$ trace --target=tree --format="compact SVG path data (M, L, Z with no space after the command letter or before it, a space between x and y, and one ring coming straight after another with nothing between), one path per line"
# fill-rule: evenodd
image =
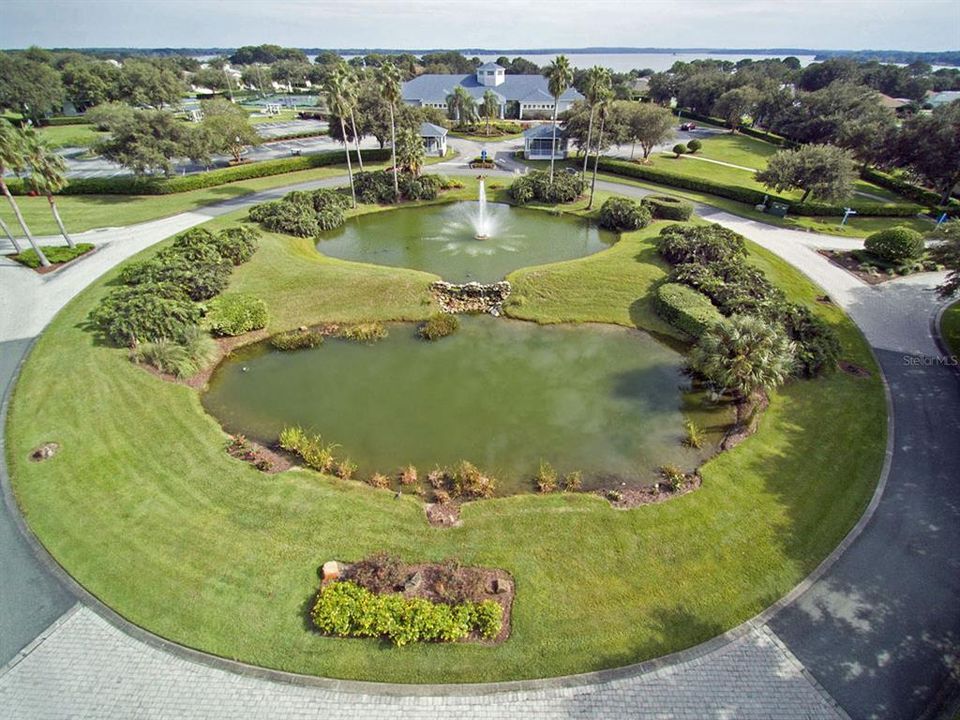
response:
M960 292L960 220L950 220L943 225L936 231L926 236L931 245L931 253L934 259L948 270L948 274L943 284L937 287L940 298L948 298Z
M769 159L767 168L756 173L756 179L767 187L773 187L777 192L799 189L804 191L800 202L805 202L812 193L823 200L840 200L851 194L856 172L853 157L847 150L830 145L816 144L802 146L794 150L779 151Z
M221 92L228 89L228 77L222 68L217 68L209 66L200 69L193 74L192 81L196 86L208 89L214 92Z
M398 168L415 176L419 176L424 163L425 155L423 140L418 132L411 128L402 128L397 135L396 155Z
M567 58L563 55L559 55L547 67L544 72L548 82L548 91L554 99L553 118L553 127L550 166L550 181L553 182L555 160L558 106L560 97L571 85L573 78L573 71Z
M102 156L132 170L137 176L159 171L169 175L172 170L172 160L183 155L186 126L172 112L161 110L136 110L128 117L120 118L111 128L111 135L95 144L94 150Z
M612 90L606 89L597 96L598 112L600 119L600 125L595 155L591 185L590 199L587 208L588 210L592 209L594 199L598 168L598 164L599 158L604 141L604 128L610 109L610 102L612 98ZM553 180L551 176L551 185Z
M486 90L482 98L481 107L483 115L486 121L486 134L490 136L490 125L492 120L498 116L500 104L497 95L491 90Z
M760 93L754 88L750 86L743 86L726 91L717 100L712 109L713 115L723 118L731 129L731 133L736 133L743 121L743 116L754 114L760 99Z
M272 88L272 76L270 66L266 66L259 64L253 64L243 67L241 74L241 81L245 86L257 89L262 97L266 96L266 88Z
M312 66L304 60L286 59L277 61L271 65L271 74L273 79L278 82L286 84L291 87L304 87L312 71Z
M446 98L447 111L450 118L464 124L472 121L477 116L476 102L471 94L461 85L457 85L451 93Z
M634 145L639 144L641 148L643 161L647 162L653 148L673 137L674 118L669 110L650 103L630 103L625 109L625 120L627 137ZM631 160L634 155L633 148L631 152Z
M185 84L179 75L170 69L145 60L126 60L121 68L119 80L119 98L135 106L145 106L161 109L166 105L176 104L180 99L185 89Z
M240 162L246 147L260 144L261 138L249 121L247 112L230 102L222 99L214 99L203 103L204 118L201 126L208 132L214 152L226 152L232 155L235 162Z
M679 158L688 151L685 145L679 143L675 144L672 150L675 154L675 159L679 159Z
M711 111L718 98L727 91L730 85L730 78L726 73L715 71L698 73L681 82L678 89L677 96L678 106L691 109L695 112L706 115Z
M611 72L607 69L599 66L595 66L588 71L584 85L584 93L589 109L589 116L582 174L585 180L592 136L593 126L597 104L600 98L605 97L609 94L611 86Z
M681 79L677 74L659 72L649 76L648 89L648 95L653 102L663 105L668 104L673 98L677 96Z
M338 119L345 150L352 201L352 207L356 209L356 194L353 177L349 146L346 141L347 134L344 117L350 112L351 97L345 85L345 76L341 73L334 73L330 78L327 84L327 103L332 112L336 114Z
M61 74L65 95L73 104L80 111L106 102L117 96L120 70L108 62L83 59L68 63L62 68Z
M766 123L769 127L791 139L803 143L837 143L851 125L872 124L889 119L890 112L880 104L878 94L873 90L864 86L842 82L837 82L815 92L799 93L787 109L773 122Z
M46 197L56 223L69 248L75 248L75 243L66 230L57 208L54 195L67 185L65 160L51 149L37 132L31 128L23 131L23 146L25 154L25 161L30 171L30 183L37 193Z
M400 200L397 171L396 146L396 135L395 108L402 98L401 83L401 74L398 68L388 61L380 69L378 73L379 87L383 102L387 105L390 117L393 178L396 202Z
M722 393L731 392L736 399L749 402L755 392L770 390L784 383L791 373L795 364L794 346L779 327L754 316L742 315L732 317L707 329L691 351L690 362L692 369L702 375Z
M340 72L343 77L343 86L349 98L351 128L356 148L358 162L361 171L363 171L363 161L360 144L361 136L358 130L356 120L356 109L362 88L362 70L352 68L341 59L335 67L334 72Z
M12 55L8 53L0 53L0 106L17 110L32 121L34 125L40 125L46 116L61 110L64 94L64 90L59 73L47 64Z
M38 257L43 267L49 267L50 263L46 256L33 237L18 206L9 190L4 178L6 171L12 171L19 174L24 171L26 164L23 137L21 133L15 130L6 122L0 120L0 190L7 199L22 230L28 241ZM7 231L12 240L17 251L21 251L20 246Z
M894 161L909 168L941 193L941 205L947 205L954 187L960 180L960 100L935 108L930 115L917 115L905 121L896 139L894 150Z

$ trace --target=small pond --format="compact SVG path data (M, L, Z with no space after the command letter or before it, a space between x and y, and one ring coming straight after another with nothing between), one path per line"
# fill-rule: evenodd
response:
M239 350L217 369L203 398L204 406L229 430L272 445L284 425L298 424L340 445L339 453L358 463L360 479L378 471L391 475L408 462L418 466L422 476L436 465L449 466L465 458L499 479L499 495L530 491L541 458L561 472L582 471L585 489L654 482L659 465L673 463L690 472L712 453L731 418L729 408L712 406L702 394L689 392L681 355L642 332L606 325L546 326L481 316L463 318L458 333L433 343L417 339L414 324L391 324L389 338L369 346L332 338L316 349L281 353L262 343ZM701 451L683 447L684 421L689 419L708 430L708 442Z
M346 260L416 269L434 273L451 282L491 282L500 280L510 272L518 268L578 258L597 252L613 244L618 236L582 218L552 214L539 210L515 208L505 204L486 203L481 221L481 202L458 202L449 204L372 213L349 219L340 228L324 233L317 245L318 250L328 256ZM481 226L488 239L475 239Z

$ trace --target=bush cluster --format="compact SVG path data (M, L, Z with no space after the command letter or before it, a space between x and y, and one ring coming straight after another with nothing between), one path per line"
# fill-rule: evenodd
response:
M706 295L686 285L675 283L666 283L658 287L655 299L655 304L658 314L671 324L694 338L698 338L709 327L723 320L723 316Z
M303 330L298 329L281 333L270 337L269 341L271 346L282 351L290 351L302 349L308 349L317 347L323 343L323 336L320 332L307 329Z
M219 186L228 183L288 173L339 164L345 160L342 151L332 151L311 155L258 162L183 176L164 177L146 176L122 176L110 178L75 178L59 193L67 195L102 194L143 195L161 195L178 193ZM364 160L372 162L384 161L390 158L390 150L371 149L360 151ZM24 194L30 190L30 184L16 178L7 183L12 194Z
M308 434L304 429L298 426L289 426L283 428L280 433L278 443L282 449L299 455L309 467L323 473L328 473L336 470L337 463L334 453L336 445L323 442L321 436Z
M522 205L534 201L553 204L574 202L583 192L583 180L579 173L555 172L552 183L548 172L542 171L531 171L516 179L510 187L510 194L517 203Z
M261 224L267 230L303 237L315 237L325 230L331 230L343 224L345 218L344 211L350 204L350 199L345 195L331 189L320 189L313 191L294 191L287 194L283 199L256 205L249 212L250 219Z
M460 324L459 320L455 315L447 313L437 313L433 315L418 328L418 333L421 338L432 341L451 335L459 329Z
M354 175L354 187L358 201L368 204L389 204L396 203L397 199L393 184L393 172L386 170L359 172ZM423 175L418 177L408 173L401 173L397 179L398 188L402 199L411 200L431 200L436 198L441 188L441 179L434 175Z
M693 212L693 204L687 201L667 195L650 195L642 198L641 204L651 212L653 218L665 220L688 221Z
M613 197L604 202L599 212L599 223L601 227L617 231L632 231L646 227L651 222L652 218L650 210L633 200L627 198Z
M450 642L465 638L474 632L490 640L498 635L502 626L502 608L498 603L488 600L478 603L463 603L456 605L437 603L421 598L407 598L398 594L376 594L350 581L334 582L320 590L310 615L316 628L323 633L345 637L388 638L397 647L413 642Z
M925 250L924 238L919 232L907 227L899 226L876 232L867 237L864 243L864 248L871 254L889 263L899 263L919 259Z
M841 347L835 331L807 307L787 302L784 293L770 283L761 271L747 263L743 237L719 225L697 226L672 225L663 229L658 239L658 250L674 266L670 281L688 286L708 297L722 315L754 315L780 325L797 347L797 374L812 377L834 368L839 360Z
M131 350L131 359L136 363L147 363L161 372L173 375L179 378L191 377L207 367L218 355L217 345L209 335L198 327L190 326L183 332L182 339L178 342L164 338L156 341L139 344Z
M73 249L68 246L40 246L50 263L54 265L66 263L92 250L94 246L89 243L77 243ZM41 265L39 256L31 247L22 252L11 256L13 260L33 269L38 269Z
M217 335L226 336L234 336L260 329L266 326L268 319L268 312L266 304L263 300L253 295L244 293L230 293L214 298L207 306L207 312L205 318L205 323L209 329Z
M742 186L727 184L716 180L679 175L668 169L607 158L600 158L598 167L602 171L684 189L711 194L752 205L776 201L789 205L791 213L807 216L842 216L847 206L855 210L861 216L913 217L924 209L919 205L906 203L876 203L856 202L837 204L812 202L800 203Z
M233 267L249 260L257 248L259 234L250 228L235 228L223 230L216 234L202 228L194 228L178 236L170 246L161 250L148 260L132 263L121 270L117 278L124 285L106 296L90 314L91 323L114 344L135 346L139 343L167 340L182 344L188 328L200 323L204 308L196 303L211 299L226 288Z
M374 321L344 326L339 329L336 336L338 337L356 342L360 342L371 344L388 337L389 332L386 326L380 322Z

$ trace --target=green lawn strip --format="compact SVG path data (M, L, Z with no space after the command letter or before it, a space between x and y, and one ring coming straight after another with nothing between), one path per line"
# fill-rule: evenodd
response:
M703 467L704 487L681 499L628 511L613 510L603 499L585 495L521 496L467 504L459 529L429 528L418 500L298 470L268 477L224 454L225 436L191 389L164 382L127 361L126 351L97 345L82 324L117 273L110 273L70 303L37 342L13 394L7 430L8 459L18 499L33 529L55 557L89 589L127 618L176 641L222 655L280 669L339 677L404 682L505 680L587 671L634 662L691 646L743 621L785 593L821 560L850 528L868 501L879 473L885 442L884 398L876 366L860 333L838 309L814 304L819 290L771 254L751 246L751 257L795 300L811 304L841 331L847 356L873 372L866 380L839 373L815 381L793 382L775 394L757 435ZM353 560L379 550L394 552L410 563L456 556L467 564L504 568L518 581L511 639L495 648L472 644L422 645L394 649L375 641L327 639L309 631L304 615L318 582L315 568L327 558ZM271 329L321 319L404 318L431 310L413 287L431 276L419 273L311 257L311 242L268 234L253 262L237 271L232 287L261 294L275 315ZM47 440L61 443L59 455L41 464L28 461L28 451ZM597 304L598 321L623 313L621 297ZM650 243L648 231L626 237L625 249ZM579 261L587 270L605 254L639 264L610 250Z
M960 358L960 301L956 301L942 314L940 330L941 336L949 351L955 357Z
M53 148L70 147L90 147L98 140L104 137L108 134L96 131L92 124L81 124L79 125L49 126L41 127L38 131L41 137Z

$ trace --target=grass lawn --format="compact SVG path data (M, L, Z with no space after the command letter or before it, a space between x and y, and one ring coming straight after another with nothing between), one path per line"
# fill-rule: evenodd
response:
M941 325L940 329L941 335L951 354L956 357L960 358L960 300L950 306L944 313L941 320Z
M39 128L39 134L52 148L71 147L91 147L95 142L108 134L96 130L92 124L79 124L77 125L49 126Z
M695 493L665 503L621 512L594 495L517 496L467 504L458 529L431 528L417 500L299 469L268 477L225 454L226 438L214 419L205 414L196 391L160 380L130 363L124 350L98 345L82 325L89 311L108 290L116 271L97 281L64 309L34 346L12 398L7 431L7 458L20 506L42 542L81 583L130 620L180 643L232 658L281 669L329 676L403 682L491 681L568 674L636 662L696 644L748 618L788 591L840 541L868 503L881 467L885 442L885 404L877 368L859 331L839 309L815 304L818 289L776 257L751 245L751 259L793 298L814 308L841 333L846 358L873 371L866 380L839 373L815 381L793 382L775 394L757 435L703 467L704 486ZM518 582L511 638L501 646L425 644L395 649L377 641L331 639L310 632L304 614L317 584L317 566L329 558L353 560L381 549L412 563L458 556L464 563L506 568ZM266 234L254 260L234 273L232 289L258 293L270 305L272 330L330 320L422 318L433 310L425 289L433 276L408 270L342 262L314 254L311 241ZM569 319L611 321L663 332L663 325L649 310L649 292L665 270L652 254L651 231L628 234L617 246L588 258L513 274L524 302L510 311L541 322ZM59 441L62 451L43 464L28 461L29 450L46 441ZM213 220L211 226L229 225L246 214Z

